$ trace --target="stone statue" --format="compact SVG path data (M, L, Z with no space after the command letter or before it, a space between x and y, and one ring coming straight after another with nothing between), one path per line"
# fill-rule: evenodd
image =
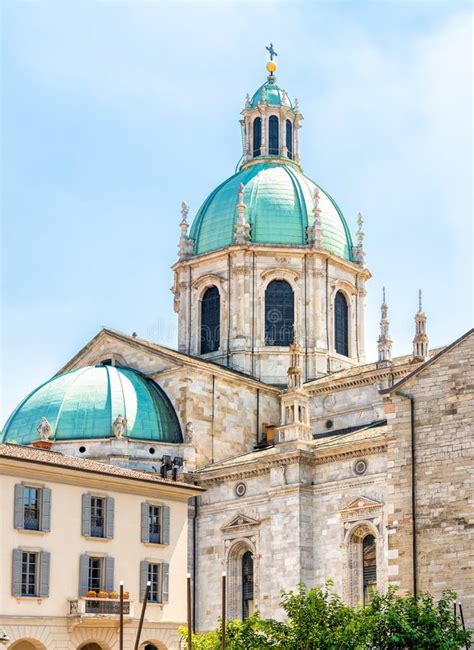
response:
M114 435L118 438L122 438L124 433L127 426L127 418L119 414L113 423L113 431Z
M193 424L190 420L186 425L185 438L185 443L190 444L192 441L195 433Z
M49 440L49 439L51 432L51 426L48 421L45 417L42 417L39 425L37 429L37 431L39 435L40 440L45 441Z

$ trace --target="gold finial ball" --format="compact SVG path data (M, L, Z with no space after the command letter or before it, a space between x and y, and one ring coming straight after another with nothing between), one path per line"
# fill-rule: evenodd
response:
M266 68L269 73L272 74L276 71L277 67L276 63L274 61L270 61L266 64Z

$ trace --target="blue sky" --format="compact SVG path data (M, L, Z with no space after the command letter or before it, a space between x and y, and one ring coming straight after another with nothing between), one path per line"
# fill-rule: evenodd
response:
M468 2L215 2L2 2L2 350L1 423L26 393L53 374L104 325L169 345L175 345L176 323L172 306L170 266L176 259L180 202L186 199L193 215L209 192L233 171L241 153L239 119L246 92L251 93L265 80L266 44L272 40L278 53L278 80L292 97L297 96L305 118L300 135L304 171L335 197L354 232L357 211L365 213L367 263L374 277L368 285L366 329L368 360L375 359L381 289L386 284L395 355L411 351L418 287L422 287L432 346L447 344L472 326L472 16Z

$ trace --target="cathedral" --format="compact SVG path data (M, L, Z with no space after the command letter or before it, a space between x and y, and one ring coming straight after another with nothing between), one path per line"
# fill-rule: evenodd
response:
M421 292L413 328L413 349L404 356L393 358L385 291L382 298L377 361L366 362L364 333L366 284L372 276L365 263L363 219L359 214L354 238L335 199L303 172L300 154L300 131L303 119L299 104L278 83L272 49L265 82L245 101L241 114L242 155L237 172L216 186L192 218L188 205L182 202L178 258L172 268L174 305L178 321L177 350L110 329L102 329L51 378L27 396L7 420L1 441L27 446L37 439L41 421L54 452L164 476L174 472L202 492L188 500L188 567L193 583L193 615L198 632L214 628L221 613L220 579L225 570L228 584L227 618L245 618L258 609L263 617L281 618L280 593L302 582L311 587L331 579L338 594L351 605L368 603L374 591L396 585L403 593L428 591L438 598L446 588L457 591L468 622L474 624L474 493L472 420L474 413L474 337L472 329L444 348L431 350Z

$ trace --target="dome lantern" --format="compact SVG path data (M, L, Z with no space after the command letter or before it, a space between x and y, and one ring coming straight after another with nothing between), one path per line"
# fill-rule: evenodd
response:
M266 66L269 74L265 83L259 87L252 97L247 95L241 121L243 134L243 153L241 169L258 160L267 159L287 161L293 161L298 165L300 160L299 150L298 133L303 117L299 111L297 103L292 103L286 91L277 85L274 73L277 67L273 57L277 55L272 44L266 48L270 54L270 60Z

